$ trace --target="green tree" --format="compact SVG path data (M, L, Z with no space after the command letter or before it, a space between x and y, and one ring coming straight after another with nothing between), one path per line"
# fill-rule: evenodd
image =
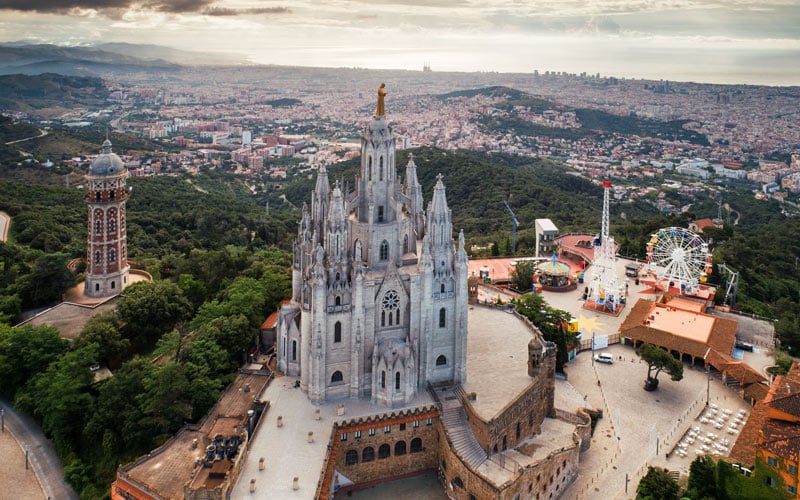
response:
M19 285L21 302L27 307L46 304L58 299L66 289L75 285L76 281L75 275L71 273L67 267L70 257L65 254L47 254L39 257L34 261L30 273L21 278Z
M111 367L117 368L130 347L130 341L122 337L120 330L122 325L116 311L107 311L89 319L76 340L75 347L79 348L93 343L97 345L99 361Z
M141 423L150 428L158 439L165 439L175 431L192 416L191 400L191 387L184 366L174 362L169 362L155 370L146 372L143 382L144 392L138 395L137 400L143 415Z
M649 344L643 344L638 350L638 354L648 365L647 381L645 387L649 390L655 390L658 386L658 375L663 371L669 373L673 381L680 381L683 377L683 367L682 363L667 351L659 347Z
M147 346L152 346L159 337L165 332L171 330L180 323L189 319L192 311L191 305L177 284L168 281L161 280L152 282L138 282L125 289L116 307L121 320L125 325L126 338L134 339Z
M680 492L680 487L676 481L672 479L667 469L657 468L650 466L646 475L641 479L637 488L637 499L644 500L677 500Z
M690 472L686 495L693 500L725 500L727 497L722 489L718 488L716 476L716 465L711 457L707 455L702 455L693 460L690 466Z
M533 278L536 270L536 262L532 261L520 261L518 260L511 273L511 281L512 285L515 289L523 292L523 293L531 290L533 282Z
M529 319L542 333L543 339L555 343L557 348L556 363L556 370L561 372L568 359L568 353L569 347L577 342L575 334L566 331L564 325L572 318L569 312L549 307L541 296L530 293L521 296L513 302L519 313Z
M15 398L15 405L41 422L42 430L51 437L60 453L65 453L78 447L86 415L90 413L94 406L94 398L89 389L93 381L93 375L89 367L97 362L97 347L94 343L89 346L69 352L50 364L45 371L35 374Z
M0 323L0 390L13 397L22 386L33 376L44 372L52 362L56 360L68 350L68 342L60 337L59 331L55 328L50 326L35 327L28 325L13 328Z

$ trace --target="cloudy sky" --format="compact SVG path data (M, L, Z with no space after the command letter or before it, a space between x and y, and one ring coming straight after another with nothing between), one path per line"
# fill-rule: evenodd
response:
M800 0L275 0L0 0L0 41L27 41L77 45L101 42L150 43L197 51L236 52L257 63L317 66L420 69L425 61L435 70L525 72L545 70L598 73L614 76L729 83L800 84Z

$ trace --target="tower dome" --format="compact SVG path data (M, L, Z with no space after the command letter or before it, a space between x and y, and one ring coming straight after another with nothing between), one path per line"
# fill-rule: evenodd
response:
M89 173L94 176L117 175L125 169L124 164L118 155L112 152L112 144L107 138L103 144L103 151L92 163Z

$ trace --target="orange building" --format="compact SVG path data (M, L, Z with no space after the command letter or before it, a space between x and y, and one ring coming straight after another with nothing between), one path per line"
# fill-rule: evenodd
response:
M795 362L786 376L776 376L764 400L756 405L749 420L743 428L740 436L731 452L731 458L743 464L751 465L762 460L769 470L766 480L769 486L786 488L787 492L796 497L800 481L798 470L800 466L800 364Z
M704 313L705 303L665 295L657 302L641 299L636 303L620 328L620 336L626 338L636 347L642 343L649 343L666 349L681 359L693 364L701 359L706 366L712 367L721 373L724 381L730 377L736 380L746 395L750 385L759 385L765 378L746 363L731 356L735 344L737 323L736 321Z

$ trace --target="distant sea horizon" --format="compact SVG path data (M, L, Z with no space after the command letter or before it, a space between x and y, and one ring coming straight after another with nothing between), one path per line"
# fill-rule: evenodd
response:
M250 63L329 68L356 68L382 70L421 71L426 64L435 72L453 72L462 73L487 72L529 74L551 72L594 75L632 80L663 80L709 84L781 86L800 86L800 50L741 51L719 50L695 53L685 50L656 50L638 51L634 48L621 52L603 52L593 55L583 54L560 58L557 53L534 53L531 58L517 57L512 52L488 53L481 51L468 53L453 51L422 51L415 49L384 49L377 54L343 48L316 49L289 49L279 54L272 51L248 54L247 59Z

